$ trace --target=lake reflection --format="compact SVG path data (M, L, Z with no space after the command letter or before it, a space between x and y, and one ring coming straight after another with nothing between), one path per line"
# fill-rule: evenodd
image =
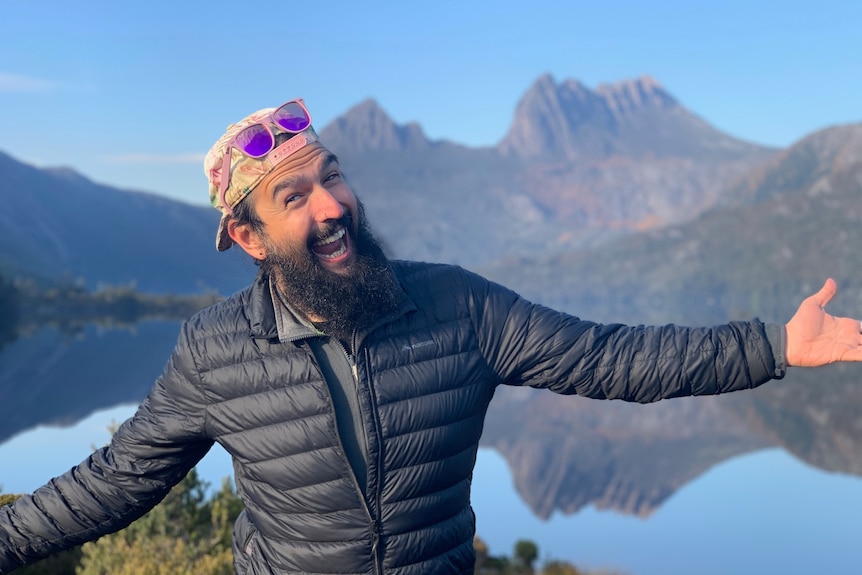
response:
M736 394L706 403L678 400L650 406L556 398L551 393L503 393L494 400L483 444L498 444L516 466L514 475L497 450L481 449L474 477L473 501L478 517L478 531L495 554L508 554L517 538L535 539L544 557L564 558L586 568L613 567L636 575L795 573L862 573L862 554L857 549L862 532L862 481L854 474L861 438L855 433L856 396L839 382L834 384L790 381L774 385L776 390ZM72 339L48 328L8 346L0 356L0 481L4 492L28 492L81 460L93 447L108 441L108 426L129 416L159 373L176 339L178 322L146 322L130 330L105 330L91 326ZM227 455L216 446L198 468L214 486L232 472ZM548 470L523 468L524 461L537 461L536 450L551 461L551 469L568 477L538 485L540 491L518 495L530 489L531 472L548 475ZM596 503L623 510L636 496L621 489L635 480L640 477L641 499L629 507L647 518L594 509ZM519 416L534 421L540 412L544 420L559 416L556 436L539 426L513 428ZM614 445L601 430L612 426L620 443ZM800 461L800 456L824 469L839 469L845 473L829 473ZM555 414L543 401L572 408ZM505 435L495 422L505 420L510 435ZM684 438L674 434L684 422L688 427ZM763 449L777 444L793 451L797 458L778 448ZM538 442L550 440L560 444L551 448ZM70 428L43 427L75 422ZM582 510L566 516L560 510Z
M862 532L862 480L847 475L824 472L804 464L777 448L728 460L681 489L647 520L588 508L573 516L554 515L546 522L536 517L516 494L506 462L497 452L481 448L474 475L473 504L477 514L477 530L495 554L509 553L518 539L531 538L539 544L543 558L561 558L586 568L614 567L632 575L737 575L837 573L848 574L862 573L862 555L857 548ZM16 463L14 473L5 464L0 472L0 484L5 492L29 492L55 474L78 462L90 452L90 446L107 442L109 425L133 414L134 406L126 406L97 412L71 428L42 428L21 434L0 446L0 461ZM228 456L216 445L198 467L203 478L215 486L232 473Z
M163 367L177 338L180 322L148 321L123 329L108 329L91 324L72 334L62 332L52 327L45 327L6 346L0 356L0 443L15 434L40 424L72 424L96 410L142 400Z

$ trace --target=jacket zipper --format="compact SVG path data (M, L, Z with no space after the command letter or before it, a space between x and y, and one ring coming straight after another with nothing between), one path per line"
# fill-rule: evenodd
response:
M372 413L378 445L377 456L377 463L376 498L377 517L375 518L373 527L376 534L375 542L379 543L382 500L383 456L383 446L382 427L379 414L374 385L370 376L368 382L369 394L372 406ZM382 575L382 562L379 557L379 551L375 547L375 556L379 571L378 572ZM363 352L366 366L370 364L370 359L366 348Z
M372 555L374 566L374 572L379 575L383 575L383 571L379 545L380 541L380 498L382 494L381 481L377 478L377 510L376 517L366 499L365 494L360 487L353 466L347 461L353 483L369 522L372 540ZM379 418L376 413L376 400L374 396L373 389L369 389L375 421L375 434L378 440L378 475L379 477L382 463L382 438L379 430L380 426ZM351 354L340 340L334 339L344 353L350 366L354 380L354 384L358 389L358 367L355 355ZM346 453L340 434L336 424L336 434L342 453ZM353 345L356 346L356 334L354 330L353 339ZM332 401L331 392L329 401Z

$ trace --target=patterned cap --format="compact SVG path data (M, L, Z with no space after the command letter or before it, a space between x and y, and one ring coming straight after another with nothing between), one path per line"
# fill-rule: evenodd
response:
M251 158L235 147L230 147L230 179L224 200L231 211L282 161L308 144L319 140L314 128L310 126L306 130L291 137L262 158ZM220 137L207 153L204 162L204 171L209 181L209 200L211 205L223 213L218 229L215 245L220 252L230 248L234 243L226 230L230 215L228 208L222 204L219 195L224 157L229 143L243 129L256 123L266 123L276 136L281 133L285 133L278 125L270 122L268 117L276 108L267 108L258 111L227 127L225 134Z

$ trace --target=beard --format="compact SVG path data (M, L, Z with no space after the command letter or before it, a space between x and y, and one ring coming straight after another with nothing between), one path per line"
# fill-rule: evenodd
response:
M351 215L346 215L317 229L304 245L279 246L272 242L268 235L264 234L263 242L268 254L261 264L262 271L275 281L281 294L289 304L308 318L314 317L323 319L314 323L323 332L350 345L354 333L383 317L397 311L400 290L383 250L368 226L362 204L358 202L358 223L355 233ZM337 273L324 267L313 253L312 244L332 234L339 226L343 226L349 236L351 246L354 251L354 262L342 273Z

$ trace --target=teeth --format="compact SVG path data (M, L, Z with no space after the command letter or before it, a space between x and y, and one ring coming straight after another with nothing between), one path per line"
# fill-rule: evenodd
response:
M322 239L315 243L316 246L321 246L329 244L340 240L344 236L345 232L345 228L340 228L338 231L325 238Z
M342 227L332 234L318 241L313 245L320 247L329 245L333 243L341 241L344 237L346 232L345 228ZM347 247L345 243L342 243L340 247L334 252L330 254L316 254L323 259L335 259L342 255L347 251Z
M336 258L340 256L346 252L346 246L342 246L341 248L331 254L325 256L321 254L320 253L320 257L322 257L325 259L332 259Z

